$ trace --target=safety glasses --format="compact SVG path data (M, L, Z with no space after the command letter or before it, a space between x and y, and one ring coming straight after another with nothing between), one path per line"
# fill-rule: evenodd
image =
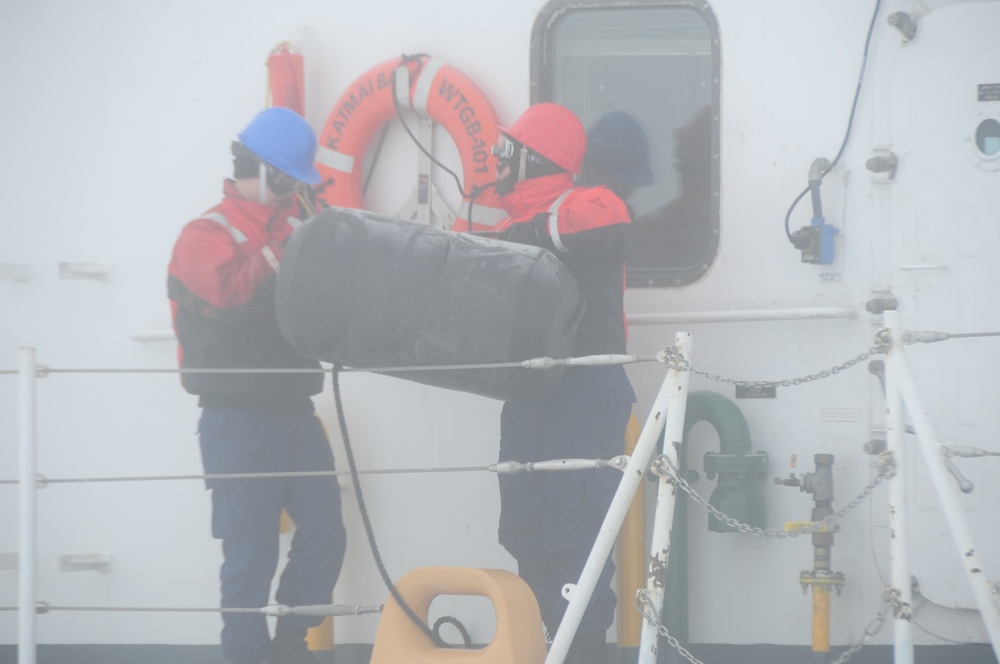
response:
M304 186L303 183L289 175L275 168L268 166L268 184L273 192L280 196L287 195Z
M509 161L513 159L515 155L516 149L515 143L509 138L501 134L498 139L497 143L492 146L492 155L501 161Z

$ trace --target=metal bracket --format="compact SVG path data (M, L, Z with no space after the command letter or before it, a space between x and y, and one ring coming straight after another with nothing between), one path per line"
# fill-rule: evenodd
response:
M828 592L831 587L840 595L842 588L846 581L845 575L841 572L835 572L823 570L805 570L800 573L800 585L802 586L803 594L807 593L809 587L813 587L814 593L818 590Z
M59 572L96 571L107 571L110 567L113 557L110 553L100 552L102 553L75 554L59 556Z

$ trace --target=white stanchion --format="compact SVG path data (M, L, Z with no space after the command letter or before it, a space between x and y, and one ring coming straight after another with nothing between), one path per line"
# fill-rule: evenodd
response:
M19 597L18 664L36 664L36 576L35 571L36 549L36 403L36 382L37 378L35 350L31 348L21 348L19 370L19 570Z
M592 595L601 572L610 554L633 498L645 474L656 447L657 440L667 421L683 412L686 402L688 372L671 368L663 383L632 454L626 466L616 492L577 584L564 587L564 595L570 600L544 664L563 664ZM678 333L676 344L685 360L689 360L691 337L690 333ZM678 402L675 395L680 392L683 400ZM668 417L668 401L671 407Z
M895 610L893 664L914 664L914 648L910 610L912 606L912 591L909 555L907 483L906 478L908 462L906 453L904 411L897 381L891 378L887 360L885 388L887 419L887 449L891 454L896 470L895 475L888 480L888 498L890 533L891 582L893 591L898 592L898 599L906 613ZM902 332L898 324L898 316L885 316L892 339L887 359L902 351Z
M675 507L677 486L665 476L659 478L646 591L650 603L662 613ZM675 468L680 468L677 446L683 441L683 436L688 390L688 372L672 372L664 384L668 393L666 425L664 439L663 454ZM659 633L657 626L644 619L642 627L638 660L639 664L657 664ZM691 336L678 333L677 345L684 357L689 361L692 343Z
M886 362L886 383L895 383L916 433L916 438L931 478L934 489L945 516L962 565L969 579L978 608L990 639L995 656L1000 660L1000 613L992 595L989 579L967 525L958 500L957 489L947 470L941 448L927 414L904 349L896 344L894 332L893 351L888 354ZM885 312L886 322L890 329L898 332L901 328L899 312Z

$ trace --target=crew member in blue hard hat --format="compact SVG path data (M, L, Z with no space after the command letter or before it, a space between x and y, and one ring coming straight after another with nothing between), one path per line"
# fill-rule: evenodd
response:
M594 186L605 185L626 203L637 187L650 185L654 180L650 165L650 145L647 135L637 120L625 111L615 110L607 113L593 123L587 133L587 149L582 168L580 183L584 186Z
M304 216L294 195L321 180L313 164L317 137L305 120L291 110L273 107L258 114L233 143L234 178L225 181L223 201L183 227L168 268L168 288L182 369L319 369L318 362L301 357L280 334L274 313L274 286L284 244ZM277 603L292 606L329 604L344 556L345 538L338 484L333 476L288 478L211 478L205 483L212 492L212 534L222 542L221 607L258 609L270 603L270 587L279 561L279 530L283 508L296 525L291 549L274 597ZM184 389L197 396L203 410L198 427L204 469L208 476L334 470L334 459L324 428L314 412L312 398L324 388L322 372L273 373L181 373ZM278 619L273 640L262 613L224 612L221 639L224 656L236 664L305 664L317 662L305 643L307 629L321 622L321 617L290 615Z

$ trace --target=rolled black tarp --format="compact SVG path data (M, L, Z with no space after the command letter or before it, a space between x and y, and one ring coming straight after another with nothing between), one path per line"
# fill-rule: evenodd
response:
M570 358L584 304L574 278L554 255L545 249L457 233L363 211L332 208L318 214L291 236L284 250L277 283L276 310L279 329L296 350L306 356L354 368L409 367L516 362L537 357ZM557 381L563 370L510 367L387 372L400 378L505 400L529 399Z

